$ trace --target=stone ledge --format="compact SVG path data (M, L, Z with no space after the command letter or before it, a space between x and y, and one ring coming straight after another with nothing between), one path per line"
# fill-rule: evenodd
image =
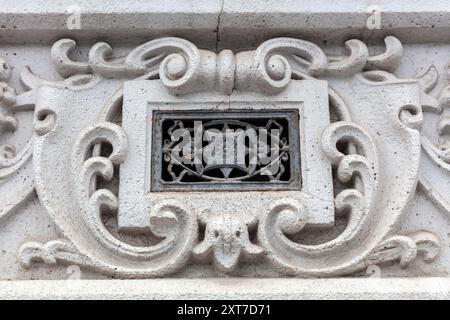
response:
M172 35L186 38L204 47L213 46L215 42L220 41L219 49L229 47L230 43L243 47L254 46L266 39L283 35L297 37L309 40L318 39L330 42L340 42L356 36L364 40L379 40L388 35L398 36L404 42L450 42L450 8L446 0L436 0L431 7L428 1L409 1L405 4L392 1L380 1L377 5L381 13L381 30L369 30L366 26L369 4L365 1L355 1L337 4L326 0L304 0L248 3L241 0L187 1L157 2L120 1L110 0L96 3L86 0L77 1L76 6L80 8L82 16L82 28L78 30L69 30L65 24L69 16L68 8L74 5L73 0L64 0L53 3L41 0L19 3L14 0L1 0L0 22L0 41L10 43L51 43L62 37L70 37L80 41L100 37L110 41L129 41L129 34L133 33L133 41L148 40L157 36ZM245 30L245 38L240 31Z
M297 299L301 300L314 299L444 299L450 299L450 278L442 277L432 278L391 278L375 279L371 278L319 279L245 279L241 278L207 279L163 279L141 280L64 280L0 281L0 299L146 299L187 299L191 300L210 299Z

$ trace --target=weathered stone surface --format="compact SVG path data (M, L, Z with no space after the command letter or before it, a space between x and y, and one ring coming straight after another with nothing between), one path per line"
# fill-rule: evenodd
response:
M102 4L80 1L75 8L63 1L56 5L30 1L24 11L14 2L4 0L0 10L0 228L0 280L15 280L0 294L13 299L35 279L48 280L80 279L80 287L94 279L105 279L89 298L116 284L112 279L161 278L147 281L167 290L160 297L182 297L197 284L219 290L224 277L236 276L248 279L238 285L228 278L226 284L237 298L245 283L253 287L255 278L275 277L273 287L250 292L257 297L269 297L265 291L281 290L289 281L300 286L314 281L299 278L367 277L344 284L368 286L373 277L379 278L375 296L448 297L450 287L418 290L412 283L431 285L448 276L450 269L450 78L448 25L450 9L444 0L431 7L420 0L401 8L390 2L370 8L356 0L352 6L290 1L288 6L249 5L240 1L205 1L203 6L183 1L164 5L136 1ZM332 290L344 280L320 280L320 285ZM307 290L293 291L286 298L305 297ZM392 283L405 284L404 290L391 291ZM342 298L358 296L345 288ZM155 298L158 290L141 294ZM128 279L130 288L141 285Z

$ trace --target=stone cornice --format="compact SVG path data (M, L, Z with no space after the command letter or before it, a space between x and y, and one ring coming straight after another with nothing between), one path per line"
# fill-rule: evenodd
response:
M53 3L46 1L24 1L2 0L0 16L0 42L20 43L24 41L38 43L51 43L62 37L70 37L80 41L94 36L111 41L120 41L129 40L129 33L133 32L133 41L145 40L166 35L175 35L193 41L201 47L214 47L216 42L218 49L234 47L244 48L253 47L265 40L273 37L284 36L298 37L307 40L319 39L329 42L340 42L356 36L364 41L381 39L388 35L396 36L404 42L426 42L431 41L450 42L450 8L447 0L425 1L340 1L338 6L335 2L323 0L284 0L273 3L256 2L249 5L247 1L229 0L195 1L172 1L172 5L168 6L163 2L117 1L109 0L98 3L85 0L75 2L68 0ZM69 30L66 25L67 19L70 15L70 7L75 5L80 8L83 16L83 25L81 30ZM369 30L366 26L370 6L375 6L381 10L381 29ZM239 34L238 30L245 30L246 37Z

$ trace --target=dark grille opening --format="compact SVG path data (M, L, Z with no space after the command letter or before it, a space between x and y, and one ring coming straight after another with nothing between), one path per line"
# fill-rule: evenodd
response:
M293 110L259 111L242 111L223 112L200 111L182 112L167 112L155 111L153 115L152 191L177 190L183 191L198 190L207 190L211 191L229 189L252 190L281 189L299 189L301 185L298 112Z

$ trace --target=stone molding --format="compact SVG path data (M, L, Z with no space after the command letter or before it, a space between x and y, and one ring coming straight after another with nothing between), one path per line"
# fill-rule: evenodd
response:
M2 299L72 299L99 300L113 299L152 300L156 299L179 300L225 300L231 298L241 300L332 300L340 299L349 300L446 300L450 298L450 284L448 278L417 278L413 279L403 278L379 279L279 279L254 279L228 278L219 280L207 278L208 279L158 279L136 280L75 280L65 281L51 280L19 281L15 282L7 281L0 282L0 292Z

